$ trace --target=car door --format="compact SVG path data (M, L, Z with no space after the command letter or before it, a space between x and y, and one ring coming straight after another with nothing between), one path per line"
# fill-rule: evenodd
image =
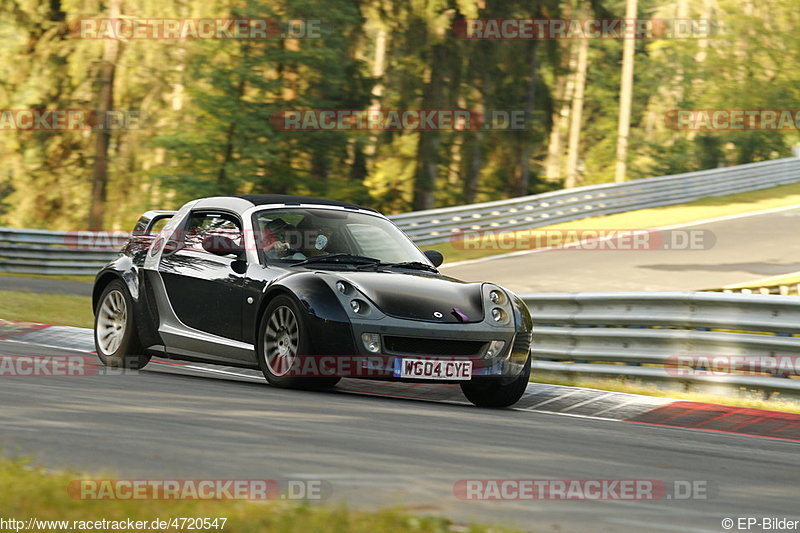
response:
M245 261L234 254L218 255L205 250L202 243L207 237L224 236L230 238L238 244L242 243L242 224L237 216L228 212L203 210L190 213L187 222L180 231L175 232L165 246L157 267L170 308L167 312L177 318L177 324L171 324L164 336L168 351L186 355L209 354L214 358L233 359L248 359L247 346L242 345L242 307Z

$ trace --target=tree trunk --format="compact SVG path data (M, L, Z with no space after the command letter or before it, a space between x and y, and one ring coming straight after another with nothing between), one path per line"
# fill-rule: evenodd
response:
M588 66L588 39L581 39L579 44L575 85L575 89L570 116L571 122L569 133L567 166L565 186L567 188L575 187L577 183L578 173L577 167L579 155L579 144L582 125L582 116L585 86L586 84L586 74Z
M228 180L227 167L233 160L234 149L235 145L236 127L236 121L234 118L230 123L226 132L225 143L223 150L223 159L220 165L217 176L217 183L218 191L221 195L226 192L226 183ZM241 79L237 87L238 100L240 104L245 91L245 80Z
M555 103L557 107L553 112L551 130L548 143L548 153L545 165L545 175L547 180L554 182L562 179L562 160L564 153L563 145L569 126L569 113L574 89L577 66L577 56L574 52L573 40L566 42L567 51L566 72L557 78L556 95Z
M480 173L482 166L482 153L483 133L479 130L475 130L471 135L468 142L467 153L465 160L465 174L463 186L463 195L465 203L475 203Z
M520 157L521 169L520 179L517 185L516 196L522 196L528 194L530 185L530 158L533 147L533 132L531 127L533 120L533 113L535 105L536 85L538 70L538 40L534 40L531 48L530 71L530 77L528 86L527 103L525 111L525 129Z
M119 40L109 39L104 41L103 56L99 70L98 81L99 85L96 110L100 123L97 127L95 147L95 157L93 170L92 183L91 203L89 217L89 230L101 230L104 223L108 181L108 149L110 144L111 132L107 127L107 113L113 109L113 87L116 68L120 50ZM121 17L121 0L109 0L109 17L113 19Z
M435 191L439 160L439 149L441 142L441 132L434 130L419 131L419 138L417 150L417 158L414 179L413 210L419 210L432 209L435 204ZM445 43L436 43L431 50L430 77L423 91L422 109L431 110L440 110L446 108L447 92L446 78L449 64L458 63L458 59L448 48Z
M387 31L382 26L378 31L376 38L371 74L377 81L371 91L372 100L369 108L369 112L376 112L380 110L384 88L383 83L383 77L385 70L385 63L387 44ZM377 151L379 136L377 133L371 133L367 144L364 149L364 153L367 157L368 164Z
M438 170L438 154L440 143L439 131L420 131L417 152L417 161L414 179L414 186L413 209L418 210L432 209L435 205L435 186Z
M631 37L623 40L623 59L620 92L620 102L616 158L615 183L625 182L626 177L626 163L632 99L634 60L634 51L635 41ZM637 14L637 0L626 0L626 20L635 19Z

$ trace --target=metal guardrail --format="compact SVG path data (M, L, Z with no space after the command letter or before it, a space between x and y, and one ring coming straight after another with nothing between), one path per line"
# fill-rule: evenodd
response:
M607 376L667 380L686 383L723 384L770 392L800 393L800 378L787 376L786 367L765 367L754 373L732 373L722 376L680 367L678 356L688 356L695 362L715 356L742 356L770 358L775 362L784 356L797 364L800 360L800 297L699 292L618 292L614 293L534 293L521 296L530 308L534 318L533 369L579 376Z
M389 217L420 246L456 239L462 231L498 231L533 228L588 217L687 202L700 198L757 190L800 181L800 158L793 157L770 161L632 181L620 184L602 184L498 201L400 214ZM4 228L0 228L0 271L42 274L93 274L106 262L116 255L116 246L98 247L89 251L70 245L69 240L76 238L76 233Z
M432 244L457 238L461 231L500 231L532 228L600 215L687 202L705 197L719 196L800 182L800 159L794 157L783 159L660 177L636 180L620 184L607 184L588 186L499 201L407 213L389 217L419 245Z
M99 246L92 242L92 249L85 249L78 240L78 232L53 231L25 229L0 228L0 272L64 275L93 275L106 263L118 255L120 245L110 243L106 246Z

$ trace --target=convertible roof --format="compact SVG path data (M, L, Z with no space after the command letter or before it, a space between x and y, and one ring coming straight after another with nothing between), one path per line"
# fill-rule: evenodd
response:
M278 204L284 204L288 205L297 204L313 204L335 206L356 209L360 209L377 212L376 210L347 202L306 196L271 194L251 194L247 195L238 195L237 197L253 203L255 205Z

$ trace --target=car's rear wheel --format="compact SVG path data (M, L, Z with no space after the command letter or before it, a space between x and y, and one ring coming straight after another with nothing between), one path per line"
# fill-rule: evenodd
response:
M272 385L285 388L325 388L334 386L341 379L338 377L320 377L300 376L296 375L302 368L302 357L310 355L310 343L308 339L308 327L303 313L293 299L285 295L278 295L270 302L262 316L259 327L257 350L259 365L267 380Z
M146 353L139 340L133 313L132 300L126 287L122 281L114 280L107 285L100 296L95 312L94 335L96 351L99 359L105 366L138 369L143 368L150 360L151 356Z
M529 355L521 373L515 380L510 383L504 384L496 380L488 380L461 383L462 392L468 400L477 406L482 407L499 408L511 406L517 402L523 395L527 387L530 375L531 357Z

